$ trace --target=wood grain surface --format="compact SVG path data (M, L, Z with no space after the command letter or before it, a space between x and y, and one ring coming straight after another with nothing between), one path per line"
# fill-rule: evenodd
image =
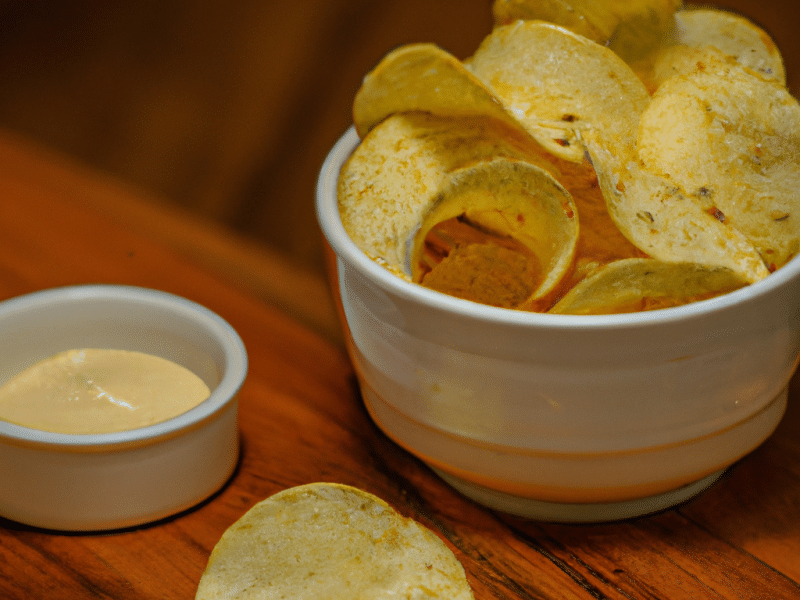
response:
M372 423L362 405L343 346L314 327L329 317L309 315L302 299L314 285L324 288L323 282L288 268L276 258L256 251L251 254L231 235L198 219L171 229L181 213L149 201L146 196L9 134L0 134L0 299L59 285L103 282L148 286L183 295L216 311L239 331L249 352L250 370L240 398L241 463L225 487L198 507L148 526L103 533L59 533L0 520L0 597L4 600L58 599L192 599L210 552L225 529L261 499L286 487L316 481L341 482L370 491L439 534L463 563L477 599L800 599L800 379L793 379L787 414L776 431L762 446L728 470L721 480L699 497L676 508L649 517L597 525L563 525L529 521L486 510L454 492L421 463L387 439ZM279 278L277 297L261 281ZM228 266L242 260L237 270Z

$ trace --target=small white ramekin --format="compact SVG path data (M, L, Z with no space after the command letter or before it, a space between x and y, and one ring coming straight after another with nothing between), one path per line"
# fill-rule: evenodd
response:
M226 321L205 307L175 295L149 289L115 285L90 285L49 289L0 302L0 384L29 365L63 350L85 347L136 350L169 359L195 372L211 388L210 398L183 414L148 427L112 433L81 435L46 432L0 421L0 516L42 528L79 531L104 530L134 526L164 518L196 505L219 489L233 473L238 460L237 394L247 373L247 355L240 337Z

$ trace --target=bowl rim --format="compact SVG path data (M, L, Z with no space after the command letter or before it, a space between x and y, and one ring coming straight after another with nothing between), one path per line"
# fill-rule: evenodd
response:
M45 308L63 302L73 303L90 300L102 300L110 302L122 300L179 313L193 320L218 342L224 354L226 367L221 380L206 400L189 410L172 418L145 427L115 432L92 434L74 434L45 431L0 420L0 443L5 442L62 447L70 450L114 448L124 445L138 445L155 442L161 438L174 436L185 430L194 428L224 408L238 393L245 379L248 368L248 359L245 346L235 329L219 315L199 303L165 291L130 285L110 284L67 285L66 286L46 289L10 298L0 302L0 318L10 316L20 311Z
M794 257L782 267L765 278L734 291L720 296L675 307L643 312L602 315L567 315L517 310L490 306L454 297L407 281L394 275L370 258L353 242L344 229L338 209L337 188L339 171L361 140L352 124L332 147L322 164L316 186L316 213L318 222L325 238L338 258L356 269L362 276L378 285L386 291L408 301L420 303L432 309L445 311L467 319L506 325L540 329L565 330L582 329L600 330L648 327L693 319L744 305L773 292L787 282L800 276L800 254Z

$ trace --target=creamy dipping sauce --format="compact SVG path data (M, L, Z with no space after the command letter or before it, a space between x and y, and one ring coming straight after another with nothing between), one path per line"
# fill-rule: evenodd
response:
M39 362L13 377L0 388L0 419L31 428L60 433L89 434L117 432L151 425L184 413L210 396L210 389L196 374L173 362L156 356L134 351L105 349L76 349L63 352Z

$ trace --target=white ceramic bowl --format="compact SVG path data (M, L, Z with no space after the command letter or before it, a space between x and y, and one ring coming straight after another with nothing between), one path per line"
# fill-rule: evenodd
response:
M104 530L138 525L166 517L195 505L217 491L231 475L238 461L237 395L247 372L247 356L243 343L231 326L215 313L189 300L159 291L117 285L94 285L57 288L18 297L0 303L0 384L33 363L63 350L84 347L136 350L172 360L196 373L211 388L211 396L198 406L172 419L142 428L115 433L80 435L46 432L0 421L0 516L34 526L60 530Z
M721 297L676 308L633 314L586 316L535 314L480 305L432 291L397 278L365 256L346 235L337 210L336 183L340 168L359 141L352 128L336 143L323 166L317 187L317 214L322 230L336 257L333 284L337 286L349 334L349 350L358 375L363 399L376 424L391 438L430 465L451 485L484 505L524 516L555 521L592 521L618 519L663 509L689 498L713 482L724 469L765 441L784 413L788 385L800 353L800 259L795 259L763 281Z

